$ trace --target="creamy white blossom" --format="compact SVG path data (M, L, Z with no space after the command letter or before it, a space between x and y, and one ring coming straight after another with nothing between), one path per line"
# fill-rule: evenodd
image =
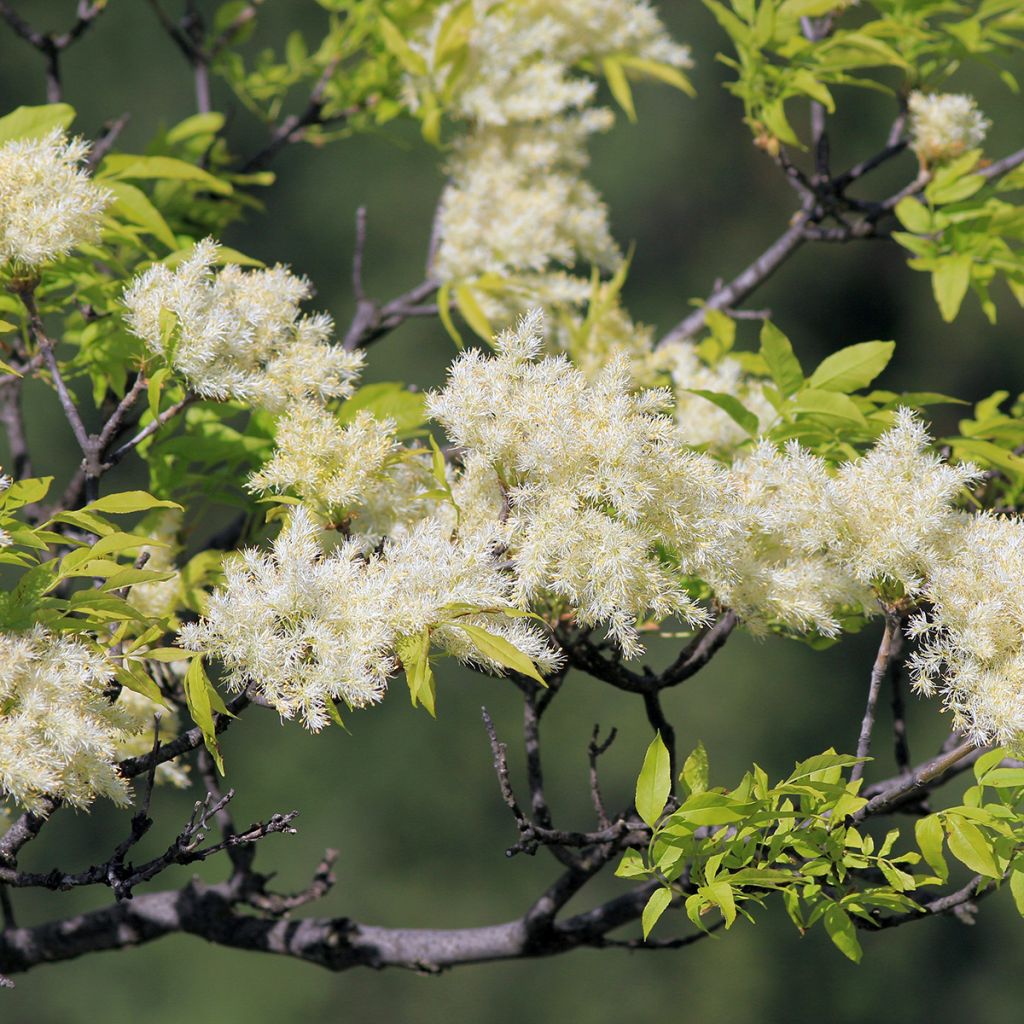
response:
M962 517L946 539L945 549L933 564L923 592L931 608L915 617L910 632L921 640L910 660L915 686L926 695L940 693L947 708L953 713L953 727L965 732L979 745L994 743L1024 748L1024 524L1020 519L981 514Z
M977 108L975 99L969 95L941 93L929 94L914 90L909 97L911 147L925 165L949 160L981 145L991 124Z
M776 625L801 633L814 631L830 637L840 632L842 615L852 611L871 612L875 604L869 587L856 580L834 550L839 521L831 490L834 482L825 461L792 442L782 451L765 440L733 463L729 476L731 505L729 512L738 518L743 528L734 535L727 555L710 568L707 578L720 602L735 611L753 633L762 633Z
M351 393L351 380L363 363L362 356L328 343L334 326L327 314L302 315L298 304L311 296L311 284L282 267L246 271L232 264L215 271L219 247L210 238L197 244L190 255L173 270L160 263L153 266L134 280L124 294L127 326L155 352L164 356L201 396L217 399L232 399L278 411L295 400L346 397Z
M900 409L894 426L883 434L864 456L841 465L830 490L835 520L835 552L863 584L884 581L899 583L908 593L915 594L921 591L935 557L937 545L945 545L945 534L956 519L955 501L965 486L977 476L977 469L969 464L948 464L928 448L931 440L922 422L908 409Z
M41 810L43 797L50 796L76 807L87 807L97 795L107 797L120 805L130 801L126 781L117 773L116 762L120 745L133 727L104 692L114 673L104 657L79 640L52 634L38 626L25 633L0 632L0 790L28 810Z
M428 396L428 410L475 465L490 465L506 496L507 513L502 524L502 538L516 567L518 599L526 603L547 593L570 603L581 625L605 624L628 653L639 652L635 623L640 617L679 614L695 623L707 616L685 593L680 573L699 573L714 556L725 534L734 527L722 513L725 471L706 457L688 450L669 415L670 396L659 389L633 393L627 359L614 360L592 383L563 357L537 358L541 347L541 314L535 311L497 339L495 358L467 350L451 367L445 389ZM680 566L669 565L657 551L660 544L674 552Z
M88 153L89 145L80 138L68 139L62 130L56 128L44 137L10 141L0 145L0 265L11 262L30 269L67 254L80 245L97 241L100 237L103 213L113 198L110 191L94 184L81 165Z
M227 564L225 587L211 595L207 618L181 629L182 645L218 657L227 669L226 684L236 691L249 683L286 718L300 716L306 726L316 731L329 723L328 701L345 701L350 707L361 707L381 700L389 677L398 669L395 651L398 640L432 626L432 642L460 658L498 671L500 667L474 646L464 631L444 623L452 618L450 604L486 610L463 620L503 636L549 671L558 659L539 628L525 619L510 619L489 610L509 606L512 597L509 576L502 572L491 543L483 536L458 541L438 521L423 520L402 539L386 543L380 553L366 556L357 540L348 540L325 555L318 536L319 530L307 512L299 506L267 554L252 549Z
M600 66L603 60L635 59L634 71L648 61L674 70L690 66L689 50L671 42L652 7L641 0L564 0L556 5L534 0L475 0L467 22L464 51L454 62L441 41L453 15L452 4L441 4L421 36L409 41L427 68L423 76L410 82L410 102L417 107L421 93L450 96L448 113L468 124L468 132L455 142L437 223L438 243L432 270L442 281L471 282L477 302L494 324L505 324L534 306L579 305L590 291L585 278L568 288L551 276L584 262L606 269L615 268L622 258L609 230L607 210L596 190L581 176L589 160L586 147L590 134L607 130L613 119L611 111L591 106L598 84L581 66Z

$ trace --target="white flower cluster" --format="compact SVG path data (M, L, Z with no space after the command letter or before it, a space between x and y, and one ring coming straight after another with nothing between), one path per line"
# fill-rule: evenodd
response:
M80 165L88 153L88 144L79 138L68 139L59 128L41 138L15 140L0 145L0 265L11 263L24 268L33 268L67 254L80 245L97 241L101 231L103 212L113 199L110 192L94 184Z
M126 783L117 773L116 763L119 747L132 725L103 692L114 674L103 657L76 639L56 636L38 626L26 633L0 633L0 790L28 810L40 810L44 796L56 797L72 806L85 807L99 794L123 805L130 800Z
M675 68L690 66L689 50L671 42L653 9L643 0L561 0L557 5L537 0L475 0L464 60L446 61L438 39L452 12L451 4L442 4L422 38L411 42L427 64L426 88L452 97L450 111L468 124L468 133L456 143L448 169L450 182L442 198L438 223L439 239L433 270L442 281L480 281L478 300L491 318L506 321L550 295L553 301L579 303L589 294L588 282L565 274L558 268L572 268L580 258L602 268L614 268L621 258L608 227L607 210L595 189L580 176L588 163L586 147L590 134L606 130L613 123L610 111L591 107L598 83L580 70L584 62L599 66L603 59L629 57Z
M163 355L200 395L218 400L231 399L276 411L305 398L323 400L350 395L352 379L362 364L362 356L328 343L334 324L327 314L302 316L298 304L312 295L309 282L290 273L284 266L247 271L231 264L215 272L219 248L211 238L197 244L190 255L173 270L162 264L154 265L133 281L123 297L128 327L156 353Z
M923 163L929 165L949 160L981 145L991 124L977 108L975 100L971 96L960 94L928 94L914 90L909 97L911 147Z
M968 734L978 745L993 743L1024 748L1024 522L984 513L963 517L958 530L949 532L946 549L932 566L925 592L932 609L915 617L910 632L922 641L910 660L916 688L929 696L939 691L953 715L954 726Z
M497 609L540 607L571 614L582 627L604 626L628 657L640 653L639 622L678 616L696 625L710 616L689 594L687 581L701 581L755 633L776 629L835 636L847 619L874 615L880 602L907 598L933 606L914 628L924 640L913 666L920 689L942 691L959 724L980 741L1024 736L1024 527L1017 521L964 516L956 510L960 493L977 475L972 466L942 463L917 417L904 409L866 454L835 467L792 441L782 450L765 440L737 453L729 466L693 449L694 442L733 444L719 428L674 419L671 392L636 389L625 350L590 379L563 356L542 356L542 313L537 309L495 340L496 355L467 350L453 363L446 386L428 396L428 411L444 427L458 454L443 483L435 478L423 448L397 446L391 427L363 413L342 426L326 411L298 403L280 425L279 450L253 483L297 490L313 513L333 521L346 534L321 534L306 507L299 507L269 553L250 551L229 567L226 586L211 599L208 618L181 631L185 646L221 658L233 690L250 684L286 717L299 716L313 730L327 724L329 700L360 706L377 701L397 666L396 645L429 627L433 644L466 661L500 672L455 620L484 625L549 670L558 662L543 633L525 619L504 617ZM718 364L706 379L686 348L673 354L678 383L704 383L751 398L750 381L734 366Z
M667 391L632 392L627 359L614 360L592 383L563 357L536 359L542 343L541 312L537 309L497 339L495 359L468 350L452 365L445 389L428 397L428 408L456 445L467 453L467 465L491 469L505 491L507 509L501 535L515 566L517 599L525 604L548 592L570 603L582 625L604 623L629 655L639 652L635 621L647 615L662 618L676 613L695 623L707 617L681 587L680 573L701 574L731 527L722 514L725 474L711 459L689 451L665 410L671 403ZM676 552L678 566L658 557L658 543Z
M502 667L481 653L457 625L442 625L454 616L447 606L499 609L510 604L511 585L485 537L456 540L436 521L425 520L403 539L385 544L381 553L365 557L357 541L350 540L325 555L319 541L319 529L301 506L278 536L269 555L251 549L226 566L226 586L211 597L207 619L182 627L181 640L187 648L217 656L227 668L226 683L236 691L250 684L287 719L298 715L309 729L319 730L331 721L327 702L344 701L351 707L363 707L381 699L388 677L397 670L395 651L398 640L432 626L432 642L457 657L500 673ZM503 637L549 671L558 661L542 632L528 620L481 612L461 619Z
M824 461L793 442L782 452L766 441L734 462L730 474L743 527L738 541L720 564L723 575L708 578L722 602L735 610L755 632L777 623L798 632L813 630L830 637L838 634L844 611L870 615L878 608L873 593L896 589L920 597L935 561L959 521L954 499L976 473L970 465L946 465L927 449L929 439L923 425L907 410L900 410L895 423L865 455L831 470Z
M342 426L336 414L326 407L312 402L300 402L292 405L277 424L275 431L276 448L272 457L250 480L248 486L253 490L282 492L291 488L314 509L329 517L334 517L379 485L382 473L398 452L392 422L378 419L364 410L359 412L352 422Z

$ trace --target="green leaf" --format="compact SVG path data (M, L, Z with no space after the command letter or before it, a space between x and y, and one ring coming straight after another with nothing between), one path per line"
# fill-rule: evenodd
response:
M972 257L968 254L962 253L941 257L937 262L937 266L932 273L932 282L933 292L942 317L947 322L951 322L955 319L970 284Z
M183 506L171 501L158 499L143 491L128 491L105 496L87 505L80 511L89 512L99 512L111 514L125 514L148 510L154 508L168 508L181 510Z
M744 406L738 399L729 394L700 389L684 389L689 392L705 399L715 405L723 411L747 433L752 436L757 434L759 427L758 417Z
M709 761L707 753L702 743L698 743L698 745L687 758L684 764L681 776L682 781L686 784L692 794L702 793L707 790L709 778Z
M53 476L23 478L12 483L4 495L9 506L16 507L41 501L46 495L53 480Z
M645 823L653 829L664 809L671 790L670 763L669 753L658 732L651 742L646 752L643 764L636 783L635 802L637 812Z
M394 420L398 433L414 430L426 423L425 395L407 390L401 382L380 382L361 386L342 406L338 415L338 421L343 424L353 421L358 412L365 409L378 418Z
M950 853L971 870L981 875L997 879L1001 872L994 858L992 847L978 827L958 815L949 814L945 816L946 825L949 830L948 843Z
M988 466L1000 469L1009 474L1019 477L1024 477L1024 458L994 443L977 438L968 438L959 437L948 439L953 444L955 457L962 460L968 459L977 463L984 467Z
M466 633L480 652L487 658L511 670L533 679L545 688L547 684L538 671L533 661L525 654L503 637L493 634L481 627L458 621L449 623L449 628L458 628Z
M386 17L381 16L378 21L383 41L386 47L399 61L405 70L413 75L420 76L425 75L428 69L424 58L413 50L395 24Z
M730 929L736 918L736 906L732 887L727 881L716 881L702 888L709 900L720 908L725 921L726 929Z
M933 229L933 216L926 206L917 199L912 197L906 197L895 206L894 212L900 221L907 229L915 234L930 234Z
M450 284L446 282L438 288L437 300L439 315L443 325L450 336L460 350L464 348L464 342L452 319L451 312L451 291Z
M631 89L621 63L616 57L605 57L602 62L602 68L612 94L616 101L626 114L630 122L636 123L637 119Z
M150 649L140 653L140 657L150 660L155 660L161 662L174 662L194 657L194 652L189 651L173 647L159 647Z
M629 878L641 878L648 877L651 873L645 864L639 852L635 850L626 850L623 855L614 873L616 877Z
M75 118L76 113L73 107L64 103L37 106L20 106L0 119L0 144L16 140L31 138L39 138L46 135L55 128L67 129Z
M115 666L114 671L115 678L124 687L134 692L138 693L163 706L173 709L156 684L136 663L130 663L127 667Z
M892 358L896 343L889 341L870 341L852 345L838 351L825 358L812 374L807 383L809 388L836 392L849 393L869 385L884 369Z
M642 927L644 940L646 940L654 926L672 901L673 893L670 888L658 888L649 898L642 913Z
M678 89L691 97L696 96L696 91L689 79L676 67L653 60L629 54L620 54L617 58L621 65L663 82Z
M216 134L223 128L225 121L224 115L217 112L195 114L180 122L169 130L164 138L169 145L175 145L197 135Z
M172 231L160 212L140 189L126 182L114 180L106 180L103 185L115 196L115 201L111 208L111 212L142 228L151 234L173 251L177 249L178 243Z
M855 927L849 915L837 904L832 904L824 911L823 920L825 929L832 941L841 952L855 963L859 963L863 952L857 936Z
M1020 915L1024 917L1024 863L1018 869L1013 871L1010 877L1009 883L1012 896L1017 910Z
M231 184L186 161L166 156L139 156L127 154L115 154L106 158L103 163L100 177L128 178L138 180L174 180L188 182L199 185L211 192L224 195L232 194L233 190Z
M987 772L981 780L983 785L995 788L1013 788L1024 787L1024 768L1002 767L996 767Z
M935 813L919 819L915 822L915 836L917 843L926 862L944 882L948 877L948 867L943 855L943 847L945 834L940 816Z
M805 381L801 365L795 354L788 338L771 321L765 321L760 333L760 353L766 364L773 380L783 395L788 397L799 389Z
M430 636L427 628L416 634L399 637L396 643L396 651L405 671L412 706L422 705L432 717L436 717L436 686L429 660Z
M855 423L862 427L867 428L867 422L863 414L851 398L839 392L809 388L804 388L795 395L792 401L793 412L816 416L825 419L833 419Z
M455 300L457 308L467 323L482 340L489 343L493 340L495 333L486 315L478 303L472 290L468 285L460 284L455 287Z
M205 745L221 774L224 775L224 767L216 736L216 731L210 694L212 688L204 669L201 655L195 655L192 660L184 678L184 689L189 713L202 732Z
M870 758L862 758L852 755L838 754L831 749L820 754L815 755L796 764L793 771L787 780L790 784L810 777L818 772L838 767L843 768L870 761Z

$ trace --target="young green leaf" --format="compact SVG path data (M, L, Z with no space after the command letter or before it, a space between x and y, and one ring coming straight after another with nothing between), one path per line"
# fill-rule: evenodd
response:
M963 253L942 257L938 260L938 264L932 273L933 292L943 320L951 323L957 315L970 283L972 261L970 255Z
M1001 872L995 860L992 845L978 827L960 816L951 814L946 816L946 824L949 830L948 837L948 846L951 854L971 870L983 876L998 878Z
M747 433L753 437L759 430L759 421L757 416L749 410L736 398L729 394L700 389L685 389L690 393L697 395L712 403L722 410L732 419Z
M869 385L886 367L893 355L895 343L891 341L869 341L848 346L826 357L808 379L808 387L829 391L849 393Z
M795 355L789 339L771 321L765 321L760 334L760 353L768 367L773 380L783 395L788 397L799 389L804 381L803 371L799 361Z
M849 915L837 904L832 904L825 911L823 917L824 926L831 940L842 953L855 963L860 963L863 951L856 934L856 929Z
M637 811L642 819L649 827L653 828L665 807L671 789L670 762L669 753L658 732L647 749L642 767L636 783L635 802Z
M422 704L431 716L436 718L436 686L429 660L430 637L428 629L423 629L420 633L399 637L396 646L396 651L405 671L412 705Z
M702 743L698 743L698 745L686 759L680 778L688 787L692 795L707 791L709 778L709 761L707 753Z
M217 740L215 724L213 716L214 712L210 696L211 686L204 670L201 655L196 655L192 660L184 678L184 688L188 709L191 716L202 732L205 745L221 774L224 775L224 765Z
M925 860L939 878L945 881L948 877L948 868L943 855L943 847L945 834L940 816L935 813L919 819L915 822L915 838Z
M533 661L505 638L491 633L481 627L454 620L450 625L463 631L467 634L481 654L504 667L533 679L545 688L547 684L538 671Z
M642 927L644 940L646 940L654 926L672 901L673 895L672 890L668 888L658 888L650 897L642 913Z

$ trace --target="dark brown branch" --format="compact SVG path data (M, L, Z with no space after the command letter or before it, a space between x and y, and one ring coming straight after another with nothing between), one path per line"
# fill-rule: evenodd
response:
M859 758L867 758L876 717L877 703L882 681L888 671L893 651L894 636L898 634L900 626L900 620L893 612L885 611L883 634L870 676L867 702L860 729L855 755ZM865 766L864 762L860 762L851 769L850 780L855 781L863 777Z
M595 724L588 748L589 776L591 797L600 828L605 829L611 825L604 802L599 783L598 768L598 760L610 747L616 738L617 730L612 728L604 742L599 742L599 725Z
M901 629L893 639L893 650L889 674L890 684L894 755L898 771L903 775L910 771L910 754L907 733L903 692L902 664L899 656L903 641L903 634Z

